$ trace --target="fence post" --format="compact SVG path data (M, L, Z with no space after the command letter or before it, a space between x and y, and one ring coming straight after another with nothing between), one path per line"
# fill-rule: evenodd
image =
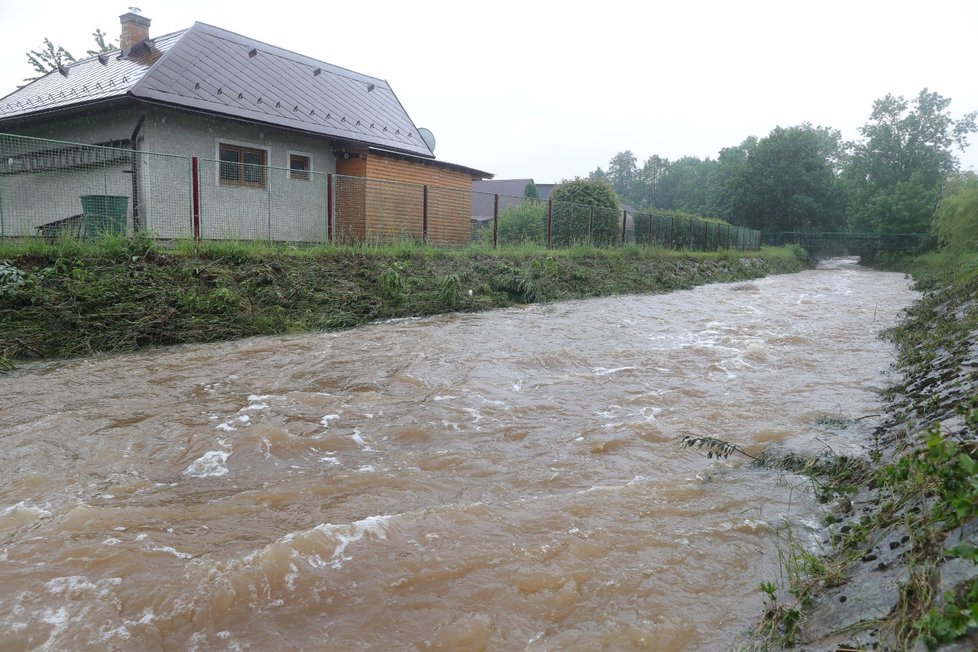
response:
M654 244L654 228L653 230L654 216L650 210L649 215L649 224L648 241L648 245L651 246Z
M593 246L593 226L594 206L590 204L589 208L588 227L587 238L588 246Z
M674 230L675 222L675 216L671 216L670 221L671 219L670 226L670 249L676 249L675 244Z
M334 220L334 203L333 188L333 174L328 172L326 188L327 195L326 232L327 243L333 242Z
M498 248L498 232L499 210L499 194L494 194L493 223L493 236L492 240L494 249Z
M428 244L429 218L428 213L429 191L429 187L427 184L423 186L423 204L422 227L422 239L425 244Z
M552 247L552 230L553 226L552 207L553 199L548 199L547 216L547 241L546 243L548 248Z
M622 223L621 238L622 246L625 246L626 242L627 218L627 210L622 209Z
M195 241L200 241L200 189L199 166L198 157L194 156L191 162L192 180L192 209L193 231L193 237Z

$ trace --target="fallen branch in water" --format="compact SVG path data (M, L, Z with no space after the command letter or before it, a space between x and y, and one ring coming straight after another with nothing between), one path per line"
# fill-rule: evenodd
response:
M707 459L718 458L727 459L732 453L739 453L755 461L760 461L758 457L751 455L735 444L719 439L707 436L697 436L685 434L680 436L680 448L689 448L706 449Z

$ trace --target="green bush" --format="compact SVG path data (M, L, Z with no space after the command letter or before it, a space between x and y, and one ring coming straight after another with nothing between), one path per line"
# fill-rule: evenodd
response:
M952 252L978 251L978 175L968 172L953 180L949 185L946 195L939 205L934 218L934 228L943 248Z
M546 244L546 229L547 213L545 205L534 201L524 201L519 204L507 207L501 211L499 216L498 241L502 244ZM491 228L489 235L491 240Z
M558 246L590 242L596 245L614 244L620 242L621 221L622 217L619 203L616 194L610 185L603 181L584 179L579 177L572 180L565 180L556 185L550 195L552 201L553 243Z

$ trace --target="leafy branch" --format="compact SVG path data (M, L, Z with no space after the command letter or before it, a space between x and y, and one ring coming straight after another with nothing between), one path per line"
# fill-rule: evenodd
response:
M24 78L25 82L30 83L50 72L58 70L61 66L76 62L76 58L64 47L53 44L48 38L44 38L42 47L36 50L31 50L26 53L27 61L39 76ZM106 40L106 34L99 27L92 33L95 43L95 49L90 49L85 52L89 56L94 56L101 53L112 51L118 47L116 43Z
M732 453L738 453L747 457L755 461L760 461L759 458L748 453L737 445L717 438L706 436L697 436L686 434L680 435L680 448L690 448L705 449L708 458L727 459Z

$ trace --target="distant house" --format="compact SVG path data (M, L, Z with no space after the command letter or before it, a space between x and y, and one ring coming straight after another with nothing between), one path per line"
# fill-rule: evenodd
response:
M495 196L499 194L499 210L501 211L507 207L521 203L525 198L526 187L531 183L535 185L538 200L546 201L555 184L536 184L532 178L522 179L488 180L473 180L471 185L472 193L472 213L471 217L473 233L493 219L495 207Z
M499 211L524 201L527 184L534 183L537 199L542 202L549 200L551 192L557 184L537 184L531 177L522 179L480 180L472 180L471 218L473 238L477 237L478 232L493 220L495 205L495 196L499 195ZM633 215L641 211L628 203L619 202L626 224L626 240L632 243L635 239Z
M209 163L199 171L210 202L227 204L234 224L206 224L202 237L225 237L229 228L236 237L320 241L323 229L300 220L276 219L268 206L282 204L322 212L327 201L326 183L317 183L321 172L456 189L426 217L436 240L456 244L469 241L470 183L493 175L475 169L438 160L386 81L348 70L206 24L196 22L188 29L155 38L149 36L150 20L132 11L121 16L121 49L63 66L0 100L0 132L64 141L199 158ZM163 160L134 157L117 161L120 174L92 183L107 195L127 198L127 228L147 229L163 237L176 237L166 216L175 209L159 202ZM375 216L392 209L420 212L420 202L393 199L368 182L343 185L345 212L337 224L343 236L360 239L388 235L389 226ZM77 200L56 191L70 179L73 184L94 173L77 163L30 176L33 197L51 204L40 216L66 216L78 211ZM15 172L41 169L59 153L46 150L0 166L0 202L13 195L9 184L26 183ZM406 221L404 236L420 237L420 219ZM272 167L288 173L272 179ZM0 205L8 217L16 207ZM173 183L186 181L173 172Z

